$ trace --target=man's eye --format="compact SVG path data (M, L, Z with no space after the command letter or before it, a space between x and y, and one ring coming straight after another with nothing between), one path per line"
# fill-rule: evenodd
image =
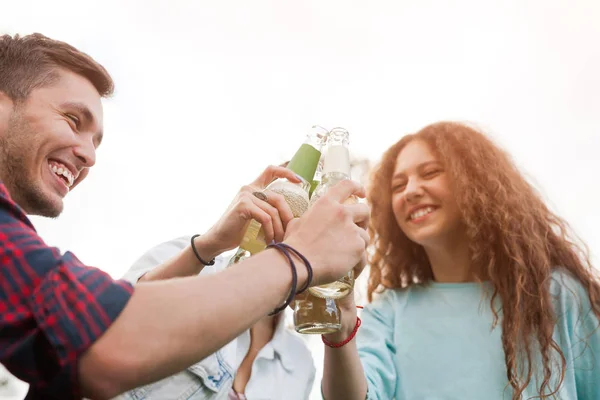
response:
M66 117L74 123L75 127L79 128L80 122L79 118L72 114L66 114Z

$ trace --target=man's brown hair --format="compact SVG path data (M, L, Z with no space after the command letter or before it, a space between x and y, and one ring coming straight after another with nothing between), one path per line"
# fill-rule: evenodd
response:
M39 33L35 33L26 36L14 35L16 36L4 35L0 36L0 90L17 102L24 101L34 89L50 85L58 79L57 69L61 68L69 70L86 78L91 82L102 97L111 96L114 90L114 83L106 69L89 56L64 42L51 39Z

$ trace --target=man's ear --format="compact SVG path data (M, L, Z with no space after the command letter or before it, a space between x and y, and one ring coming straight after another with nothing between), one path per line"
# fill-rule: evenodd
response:
M2 135L8 125L9 120L14 110L14 101L4 92L0 90L0 135Z

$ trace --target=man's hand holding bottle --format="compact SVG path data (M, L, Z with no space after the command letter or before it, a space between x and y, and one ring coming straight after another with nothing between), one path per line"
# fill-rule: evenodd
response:
M290 170L279 166L269 166L249 185L243 186L218 222L201 238L219 253L232 249L239 245L247 225L253 219L259 221L263 227L267 241L283 241L301 252L310 262L313 268L313 285L331 282L347 273L354 265L365 265L359 262L364 256L369 239L366 229L369 219L369 207L364 203L344 204L345 200L354 195L363 199L365 195L365 189L355 181L347 180L341 182L329 191L299 218L293 218L292 211L281 195L263 189L276 178L284 178L294 181L300 181ZM300 276L305 276L302 263L298 261L297 265ZM266 199L258 198L252 193L263 190Z
M358 264L364 266L361 262L364 258L369 241L369 237L366 230L369 220L370 209L365 203L343 204L352 195L361 198L365 198L365 190L359 183L349 180L344 180L332 188L299 218L292 220L288 225L284 242L296 249L308 259L312 266L314 275L312 285L319 285L337 280Z

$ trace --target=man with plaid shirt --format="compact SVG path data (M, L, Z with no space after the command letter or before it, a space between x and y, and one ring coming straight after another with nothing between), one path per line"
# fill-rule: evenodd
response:
M262 200L252 195L277 177L300 181L291 171L280 167L269 167L250 185L243 188L217 223L178 255L154 269L135 286L124 281L114 280L101 270L85 266L70 252L63 254L57 249L49 246L38 236L26 214L56 217L62 212L64 196L84 179L95 162L95 153L102 140L102 98L112 94L114 83L104 68L87 55L69 45L38 34L26 36L0 36L0 362L14 375L31 384L27 399L111 398L129 389L156 381L180 371L218 350L283 302L290 292L291 272L287 259L276 250L268 249L218 274L206 277L196 276L219 253L239 246L246 225L251 218L261 222L268 240L286 241L313 262L313 285L330 282L340 277L361 260L368 240L364 227L368 220L369 208L365 205L344 206L343 201L353 194L364 196L363 188L349 180L337 186L302 218L293 221L291 211L280 195L266 191ZM306 283L309 274L297 258L298 288Z

